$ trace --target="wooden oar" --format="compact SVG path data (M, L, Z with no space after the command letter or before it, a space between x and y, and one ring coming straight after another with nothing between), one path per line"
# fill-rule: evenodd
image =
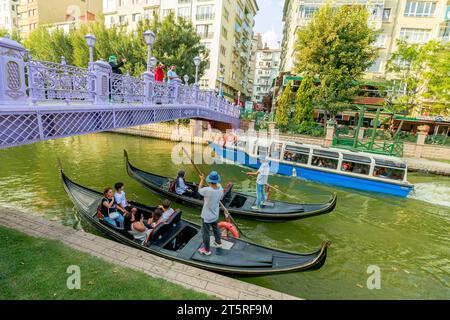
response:
M268 187L271 188L272 188L282 194L292 199L298 200L297 198L282 191L276 187L267 183L266 185L270 186ZM247 174L247 172L243 171L240 172Z
M239 227L231 215L225 207L221 201L220 200L220 205L224 211L224 212L228 212L228 214L231 220L238 230L242 236L246 237L246 236ZM197 166L193 161L189 154L187 152L183 146L182 148L183 150L186 155L189 159L191 163L194 167L199 175L204 176L203 174Z

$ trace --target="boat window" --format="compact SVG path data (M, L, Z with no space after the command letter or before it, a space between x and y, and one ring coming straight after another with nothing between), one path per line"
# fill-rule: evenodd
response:
M278 159L280 158L280 156L283 144L281 143L277 143L275 142L271 144L270 155L271 158Z
M238 140L237 145L237 147L245 149L246 145L246 140Z
M373 175L376 177L389 179L402 181L404 178L405 174L405 170L401 169L396 169L388 167L376 166L375 166Z
M258 151L257 155L261 157L264 157L268 155L268 147L258 146Z
M286 146L283 158L286 161L290 161L298 163L306 164L308 163L310 148L291 146Z
M355 162L348 161L344 161L342 162L341 171L354 173L359 174L368 175L370 170L370 164L366 164Z
M392 167L397 168L401 168L405 169L406 168L406 164L405 163L395 162L391 160L387 159L385 159L375 158L375 164L381 166Z
M316 150L312 150L314 155L312 161L312 165L314 166L327 168L332 169L337 169L339 158L339 153L325 150L321 150L320 149Z
M349 160L347 161L355 162L366 163L371 164L371 158L362 156L355 155L349 154L343 154L343 159L344 161Z
M371 158L352 154L345 154L344 152L343 157L343 161L341 167L341 171L354 173L359 174L368 175L370 170Z

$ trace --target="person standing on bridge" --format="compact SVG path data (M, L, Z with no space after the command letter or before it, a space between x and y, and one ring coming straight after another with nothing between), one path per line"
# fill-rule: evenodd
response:
M174 84L175 82L180 80L180 79L176 72L176 66L174 65L173 64L170 68L170 69L167 74L168 80L168 84Z
M125 57L123 57L121 62L119 64L117 58L115 55L111 55L109 58L109 63L112 69L113 74L123 74L120 68L127 62L127 58Z
M161 61L155 69L154 77L155 81L159 82L163 82L165 77L165 73L164 70L165 66Z

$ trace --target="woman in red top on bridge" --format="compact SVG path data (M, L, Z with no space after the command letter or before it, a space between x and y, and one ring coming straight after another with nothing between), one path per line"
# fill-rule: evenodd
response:
M156 68L155 71L154 77L155 81L163 82L164 81L165 75L164 70L165 66L164 64L160 62Z

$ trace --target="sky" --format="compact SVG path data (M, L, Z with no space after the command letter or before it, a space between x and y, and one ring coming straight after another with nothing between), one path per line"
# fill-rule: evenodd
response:
M255 18L256 22L254 30L255 30L255 33L261 33L263 37L263 46L266 41L270 48L277 48L278 46L277 41L281 41L282 37L282 16L283 12L284 0L256 0L260 10L257 14Z

